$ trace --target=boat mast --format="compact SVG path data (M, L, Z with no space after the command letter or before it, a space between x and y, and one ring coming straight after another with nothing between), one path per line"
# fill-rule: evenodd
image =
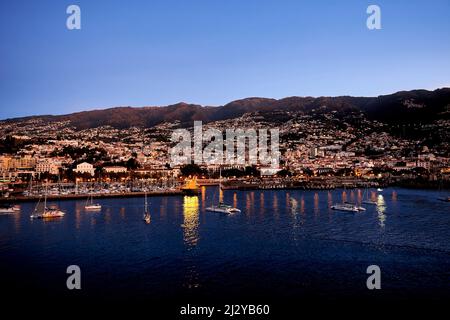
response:
M46 185L44 197L44 213L47 208L47 197L48 187L48 183L47 181Z
M147 197L147 193L145 190L145 213L148 213L148 206Z

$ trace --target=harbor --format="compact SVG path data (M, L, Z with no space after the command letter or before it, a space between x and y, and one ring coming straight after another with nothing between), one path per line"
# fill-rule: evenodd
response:
M71 292L64 289L59 278L54 277L55 272L64 274L68 265L74 264L80 265L86 276L84 280L87 301L93 296L99 301L158 301L166 299L189 297L201 299L213 293L219 299L226 299L231 296L241 299L254 296L255 292L268 299L303 299L316 292L344 292L348 295L366 295L364 274L368 264L378 264L390 269L382 279L387 284L383 289L385 299L408 298L425 290L436 296L446 297L450 295L447 283L450 260L448 203L436 199L447 196L446 191L418 190L396 188L374 189L292 190L223 190L222 200L217 186L201 187L199 195L169 196L154 196L145 201L145 193L132 193L137 196L121 200L119 193L100 200L94 195L94 202L102 205L98 211L85 210L87 195L58 203L57 208L65 213L64 217L51 219L29 219L36 206L33 202L20 203L20 212L0 217L2 271L10 276L5 285L7 289L22 285L37 296L58 292L63 297L70 297ZM331 209L332 204L348 202L360 205L367 199L377 201L372 205L365 205L366 211L348 212ZM230 214L208 210L212 205L217 207L220 201L242 211ZM41 282L27 282L29 269L38 270ZM148 223L142 219L147 206L152 218ZM336 280L330 281L330 270L346 270L332 274ZM265 270L263 283L260 270Z
M383 188L397 185L395 180L370 180L353 177L313 177L306 179L301 179L290 177L279 178L275 177L257 177L241 178L213 179L191 177L170 182L153 180L145 181L129 181L109 183L100 181L93 182L67 183L50 183L30 181L28 185L24 183L18 184L3 184L0 203L23 202L37 201L47 193L48 200L74 200L87 198L92 195L96 198L112 198L143 197L146 192L149 197L160 196L199 195L201 187L210 187L219 186L223 190L243 191L248 190L323 190L346 189Z

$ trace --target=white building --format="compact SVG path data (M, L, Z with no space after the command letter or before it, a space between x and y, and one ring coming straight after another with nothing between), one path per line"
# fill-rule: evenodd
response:
M61 167L60 164L59 164L46 160L42 161L39 161L36 165L35 171L39 174L42 173L49 173L55 175L59 174L59 168Z
M109 167L104 167L104 171L107 173L125 173L127 172L127 168L122 166L107 166Z
M78 163L76 170L75 168L74 172L79 173L88 173L93 176L95 174L95 170L92 164L86 163L88 162L84 162L79 164Z

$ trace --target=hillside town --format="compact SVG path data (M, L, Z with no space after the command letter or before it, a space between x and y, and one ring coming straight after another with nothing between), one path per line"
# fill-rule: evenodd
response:
M98 182L148 180L161 186L161 180L175 188L188 176L196 176L202 179L218 179L219 166L224 179L275 179L281 177L294 181L345 179L352 178L368 182L375 181L386 183L397 182L418 183L435 187L448 185L450 177L450 151L448 138L449 122L441 119L428 125L428 130L441 135L442 139L432 140L427 136L413 138L393 132L392 126L368 119L360 112L342 114L333 112L307 113L293 112L247 113L237 118L204 123L204 129L213 128L224 131L228 128L278 128L280 133L280 166L276 170L260 165L254 165L250 168L245 165L171 165L170 148L175 144L170 140L173 130L183 125L178 121L161 123L151 128L132 127L121 129L105 126L78 130L65 121L47 122L43 119L32 118L13 122L4 121L0 123L1 144L0 165L0 178L4 189L9 189L8 184L27 184L31 181L49 181L53 183Z

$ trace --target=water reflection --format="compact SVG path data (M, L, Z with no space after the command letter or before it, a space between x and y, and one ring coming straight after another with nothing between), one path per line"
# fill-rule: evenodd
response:
M350 200L353 204L355 201L355 195L353 190L351 190L350 193Z
M205 203L206 197L206 186L201 186L201 195L202 203Z
M316 192L315 191L314 198L314 213L315 215L319 214L319 194Z
M21 210L14 215L14 224L15 232L18 233L21 231L21 219L22 207Z
M83 206L79 203L76 203L75 208L75 223L76 229L80 229L81 219L81 206Z
M190 289L199 287L200 285L199 274L198 274L194 251L192 251L198 243L199 237L199 200L198 196L184 196L183 201L183 222L182 226L183 232L183 239L187 250L191 252L186 257L186 268L185 280L183 286Z
M165 219L166 217L168 201L167 196L162 202L161 206L160 207L160 218L162 221L163 217Z
M392 191L392 201L397 201L397 192L396 191Z
M250 194L247 193L246 196L246 211L247 213L251 213L251 201Z
M104 218L105 216L104 220L105 218L105 224L109 224L111 221L111 208L109 207L107 207L105 213Z
M333 205L333 201L332 194L329 190L328 192L328 198L327 196L328 202L328 207L331 207Z
M273 209L276 216L277 219L278 217L278 212L279 214L278 207L278 193L274 193L273 198Z
M342 202L344 202L342 203L347 202L347 192L345 190L342 192L342 197L341 195L342 198Z
M380 193L377 198L377 204L376 208L378 215L379 224L381 228L384 228L385 224L386 217L385 213L386 207L384 199L382 195Z
M300 202L300 212L303 216L305 213L305 203L303 195L302 196Z
M188 248L188 249L196 246L199 238L198 234L199 218L199 200L197 196L184 196L183 201L183 219L184 219L182 227L183 229L183 235L184 241Z
M296 213L298 205L298 201L294 198L291 198L291 212L294 216Z
M263 215L264 215L265 209L264 197L264 193L262 191L260 194L260 214ZM252 193L252 204L254 200L253 193L252 191Z
M288 213L290 209L290 205L291 201L289 192L286 192L285 199L285 207L286 213Z

